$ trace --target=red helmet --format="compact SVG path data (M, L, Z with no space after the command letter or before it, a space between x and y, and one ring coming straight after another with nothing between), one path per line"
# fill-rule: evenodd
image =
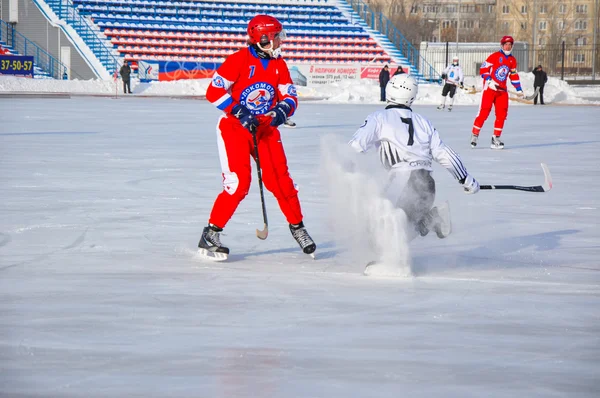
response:
M514 40L512 36L505 36L500 40L501 45L503 45L508 42L509 42L514 45Z
M285 39L285 33L282 24L274 17L267 15L257 15L249 22L247 31L251 44L266 44L272 41L279 33L281 39Z

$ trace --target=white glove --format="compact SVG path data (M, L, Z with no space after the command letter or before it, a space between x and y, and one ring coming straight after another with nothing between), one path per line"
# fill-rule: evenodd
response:
M521 98L524 97L524 94L522 90L518 91L517 92L517 96Z
M473 194L478 192L480 189L480 185L471 175L467 174L467 176L464 181L462 185L463 185L465 193L469 194Z
M484 86L484 90L489 88L495 91L497 91L498 87L496 83L491 78L487 80L486 81Z

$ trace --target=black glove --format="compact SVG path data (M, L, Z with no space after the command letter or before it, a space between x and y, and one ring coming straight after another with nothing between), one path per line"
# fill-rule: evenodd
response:
M463 89L464 89L464 85L462 81L460 84L460 88Z
M287 120L291 107L287 102L281 101L273 108L266 114L272 117L272 121L271 121L270 125L276 127L281 125Z
M441 77L443 79L447 79L447 75L446 74L442 74Z
M250 112L244 105L238 104L232 108L232 115L239 120L242 126L252 133L255 133L258 126L259 126L259 122L255 115Z

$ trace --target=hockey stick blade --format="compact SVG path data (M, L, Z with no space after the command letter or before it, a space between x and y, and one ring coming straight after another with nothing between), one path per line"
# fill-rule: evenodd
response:
M528 186L506 185L481 185L480 188L482 190L496 190L500 189L509 190L515 190L531 192L547 192L552 189L553 184L550 172L547 165L545 163L541 163L545 178L544 184L537 186Z
M532 95L524 97L525 100L532 100L539 94L540 88L538 87L536 87L534 93Z
M266 240L268 236L268 225L266 224L264 224L264 229L262 230L257 229L256 231L256 235L259 239L264 240Z

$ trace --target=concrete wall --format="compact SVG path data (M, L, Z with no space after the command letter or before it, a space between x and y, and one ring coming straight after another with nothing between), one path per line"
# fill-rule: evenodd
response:
M18 21L15 25L15 29L20 33L43 49L65 65L70 65L69 79L89 79L96 78L95 74L78 52L77 48L72 45L60 28L51 25L32 0L18 0ZM0 19L9 22L9 10L10 0L0 0ZM61 59L61 46L66 46L70 47L70 59Z

